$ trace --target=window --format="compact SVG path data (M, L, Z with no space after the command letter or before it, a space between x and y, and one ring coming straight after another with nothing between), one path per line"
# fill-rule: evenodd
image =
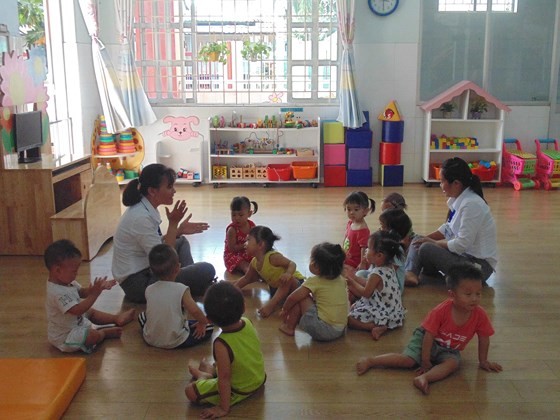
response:
M246 104L310 102L327 104L335 101L338 81L338 45L336 0L136 0L134 31L136 63L148 97L152 103ZM210 42L226 43L229 52L224 61L205 61L199 50ZM268 47L269 53L250 61L242 57L244 42L259 43Z
M461 80L472 80L501 100L508 103L547 103L550 99L550 90L556 9L556 0L521 1L515 0L429 0L423 2L421 53L420 98L424 101L433 97Z

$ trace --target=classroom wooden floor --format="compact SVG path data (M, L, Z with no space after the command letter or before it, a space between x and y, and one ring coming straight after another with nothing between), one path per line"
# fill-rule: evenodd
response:
M515 191L510 187L484 189L498 226L499 262L497 272L483 292L482 304L491 316L496 332L491 339L490 359L503 364L503 373L488 373L477 368L476 337L463 354L463 365L459 372L442 382L433 384L429 396L424 396L412 385L413 371L376 370L359 377L355 374L355 362L362 356L402 350L412 332L430 309L446 297L444 284L429 284L404 291L404 303L408 311L404 328L388 333L375 343L366 332L350 331L343 339L330 343L311 342L308 335L298 330L294 339L280 333L278 313L265 320L257 318L256 310L269 295L262 284L256 285L246 293L246 315L254 321L262 343L268 379L263 392L232 408L230 418L282 419L287 418L345 419L377 417L490 419L499 418L560 418L560 282L558 275L560 249L560 191ZM181 419L198 417L202 409L188 404L183 391L190 378L186 365L196 364L202 356L211 356L211 343L190 349L164 350L149 347L143 342L138 323L127 325L121 340L108 340L93 354L87 356L87 378L65 414L64 419L110 418L121 419ZM309 274L307 265L311 247L320 241L342 242L346 220L341 203L352 188L311 188L306 186L236 187L230 185L221 187L180 185L176 197L186 199L196 221L208 221L212 227L206 233L190 237L195 259L214 263L220 277L224 277L222 254L226 226L229 222L229 202L234 195L245 195L259 204L259 213L252 218L258 224L267 225L282 237L276 248L295 261L303 274ZM44 305L46 272L41 257L0 257L0 357L66 357L47 343ZM406 196L415 231L421 234L432 232L446 216L445 199L439 187L427 188L419 183L396 188L371 187L363 190L379 202L384 195L394 190ZM96 276L111 275L112 246L110 241L93 261L82 264L78 281L85 285ZM95 307L112 312L131 307L141 310L142 306L123 301L123 291L118 287L101 295ZM371 230L378 229L377 212L366 219Z

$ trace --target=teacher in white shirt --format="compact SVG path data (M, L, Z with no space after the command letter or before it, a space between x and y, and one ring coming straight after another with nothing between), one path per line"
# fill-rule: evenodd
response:
M497 239L495 222L490 209L484 197L479 176L473 175L467 163L458 157L454 157L443 162L441 169L441 179L440 186L444 194L448 197L447 204L449 208L447 221L435 231L426 236L415 239L410 246L405 267L405 284L409 286L415 286L419 284L419 276L421 272L430 275L446 274L451 266L460 262L469 261L482 270L484 280L488 279L493 272L497 263Z
M188 285L192 296L196 297L201 295L207 284L215 281L215 269L211 264L204 262L193 263L189 242L184 235L200 233L210 228L207 223L197 222L190 222L191 214L187 215L187 206L184 200L177 201L173 206L175 190L174 185L176 177L174 170L160 164L150 164L143 169L139 178L131 181L124 190L122 200L127 209L122 216L113 239L112 273L124 291L127 299L137 303L145 303L144 293L146 288L157 280L150 271L148 256L154 246L164 242L176 248L182 268L175 281ZM172 209L164 208L169 223L166 234L162 235L160 225L162 221L158 209L160 205L173 205Z

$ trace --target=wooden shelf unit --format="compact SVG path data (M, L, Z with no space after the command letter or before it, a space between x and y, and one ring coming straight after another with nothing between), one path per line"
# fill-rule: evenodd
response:
M79 201L84 197L92 181L91 156L67 156L57 160L51 155L43 155L41 161L28 164L18 164L16 155L5 155L4 160L4 168L0 169L0 227L0 255L43 255L45 248L52 242L53 238L50 217Z

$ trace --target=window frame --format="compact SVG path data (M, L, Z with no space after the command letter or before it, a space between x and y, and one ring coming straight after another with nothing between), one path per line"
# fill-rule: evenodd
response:
M221 101L200 101L203 92L200 88L202 63L197 56L200 39L207 35L229 42L241 41L248 33L224 33L223 26L221 31L201 32L199 24L201 14L197 12L196 0L171 1L167 0L137 0L133 35L136 64L150 103L154 106L179 105L214 105L270 106L303 104L326 105L338 104L338 87L340 76L340 66L341 42L338 27L336 8L336 0L308 0L312 6L311 21L304 19L296 23L293 18L293 0L276 0L281 4L286 4L286 48L285 57L262 60L259 64L267 63L276 70L284 63L285 73L269 80L271 85L281 84L281 88L268 90L262 86L265 71L260 72L260 81L245 83L245 64L240 64L241 57L237 49L237 56L233 58L234 50L228 60L228 64L217 70L210 65L211 71L205 75L217 75L223 83L221 89L210 91L217 96L221 96ZM311 58L296 59L292 55L295 29L310 34ZM331 43L331 57L319 59L319 49L321 30L335 34L336 44ZM310 69L301 80L305 90L293 91L296 77L294 68L305 65ZM147 22L147 5L151 5L151 17L159 6L163 12L162 25ZM323 1L328 2L330 13L320 16L320 6ZM183 59L178 59L171 50L182 44ZM150 58L146 45L148 37L152 37L153 58ZM268 97L271 102L251 101L251 95L256 95L260 98ZM192 82L192 90L184 88L190 74ZM280 103L272 97L282 93L285 98ZM263 30L248 35L267 36ZM181 80L185 81L182 87L174 88ZM253 83L259 85L259 89L251 90ZM188 51L189 33L192 51ZM232 96L236 99L233 103L227 99ZM328 85L326 89L319 89L325 85L325 78ZM172 11L173 6L179 6L178 10ZM253 77L252 71L248 70L247 74ZM307 76L310 84L307 90ZM241 88L248 85L248 91ZM184 13L187 8L191 13ZM165 54L161 46L166 48Z

